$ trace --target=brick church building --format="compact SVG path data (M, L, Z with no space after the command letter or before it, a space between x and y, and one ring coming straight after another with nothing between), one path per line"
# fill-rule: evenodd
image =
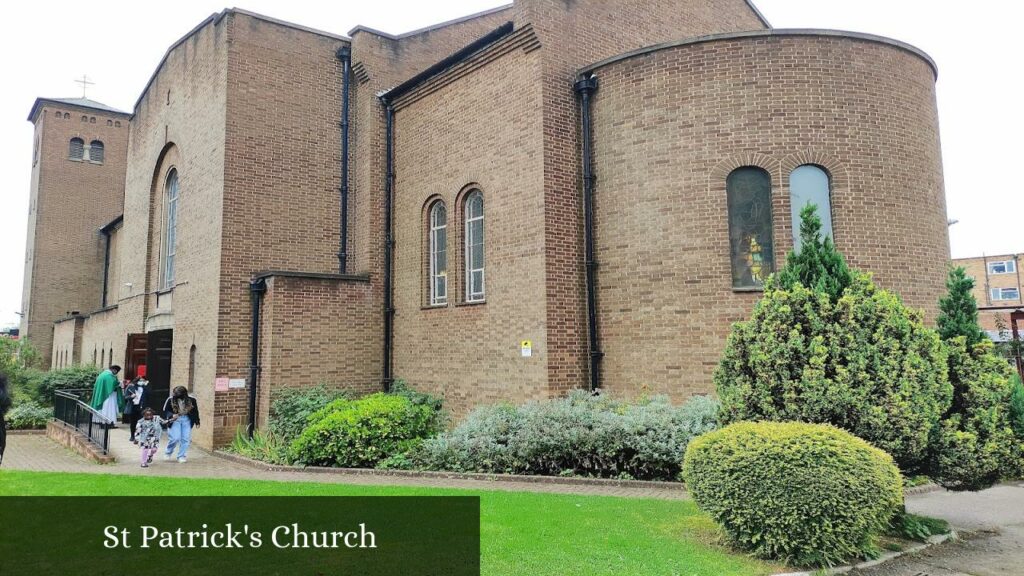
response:
M515 0L514 4L398 36L360 26L341 36L232 8L209 17L169 48L130 112L117 111L91 100L38 98L31 110L35 136L22 333L52 359L52 366L119 363L130 377L144 369L158 392L182 384L196 394L205 413L196 440L205 447L225 444L253 415L262 427L274 389L323 383L365 393L386 389L395 378L442 396L457 416L479 404L553 397L575 388L599 387L616 395L667 394L677 400L707 392L731 323L748 316L766 276L781 265L794 240L794 213L812 201L847 259L934 320L949 253L935 92L936 66L921 50L892 39L838 31L773 29L747 0Z

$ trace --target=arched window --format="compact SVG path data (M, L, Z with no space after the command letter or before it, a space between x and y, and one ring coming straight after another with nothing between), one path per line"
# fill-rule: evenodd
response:
M760 288L763 282L774 270L771 199L771 177L765 170L755 167L740 167L727 176L727 195L733 288Z
M191 345L189 353L188 376L188 391L195 391L195 375L196 353L196 345Z
M58 118L62 118L62 113L60 111L56 111L55 114L56 117Z
M68 113L64 113L63 118L66 119L70 119L70 114Z
M89 152L89 160L93 162L100 163L104 162L104 146L102 142L98 140L95 140L90 143Z
M429 253L430 305L443 305L447 303L447 255L446 251L447 235L446 207L443 201L436 201L429 210Z
M107 121L107 126L113 126L113 121L109 119Z
M465 277L467 302L479 302L485 300L484 226L484 207L482 194L481 190L474 190L465 197L465 251L466 273Z
M172 168L167 175L164 194L164 211L165 215L164 226L161 274L162 276L161 289L171 289L174 285L177 212L179 193L179 181L177 171Z
M815 204L817 214L821 220L822 226L821 230L822 238L829 238L834 240L832 225L832 215L830 197L831 188L829 174L820 167L815 165L802 165L793 170L790 174L789 182L794 246L794 250L798 252L801 248L800 229L800 211L809 204Z
M73 160L82 160L84 156L84 140L76 137L70 140L69 147L69 158Z
M88 120L88 116L84 115L81 118L81 122L87 122Z
M121 127L121 125L120 121L115 121L115 127Z

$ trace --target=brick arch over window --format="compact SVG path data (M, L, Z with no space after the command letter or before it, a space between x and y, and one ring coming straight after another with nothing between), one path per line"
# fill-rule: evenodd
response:
M165 196L168 177L172 170L176 172L178 181L178 214L180 215L182 202L187 194L188 175L180 168L181 156L180 151L175 143L171 142L164 147L155 163L150 193L151 210L150 233L150 260L147 264L149 271L150 284L149 291L158 291L164 289L164 272L161 265L164 261L166 224ZM178 255L176 249L175 254L176 260Z
M458 193L454 207L450 212L450 220L458 223L455 231L457 263L459 272L459 301L482 303L486 301L486 261L487 197L485 188L474 182L466 185ZM472 263L474 270L470 269L469 253L471 249L470 232L467 227L467 223L470 219L467 214L468 201L479 195L482 201L482 209L480 215L482 234L480 245L481 257L480 261ZM475 282L471 278L474 273L478 276Z
M784 206L783 214L791 214L791 199L789 185L789 175L797 168L804 165L812 165L823 169L829 177L831 210L833 236L837 247L842 251L844 240L850 237L848 233L844 235L843 230L849 231L853 223L843 219L843 214L849 214L854 202L850 189L850 181L847 167L832 154L825 151L806 150L788 155L779 162L783 179L778 183L782 188L779 200ZM783 228L783 233L778 236L787 251L792 247L794 228L799 226L791 217L783 217L777 226Z
M457 276L453 267L454 260L453 256L452 233L456 228L450 204L439 194L432 194L423 204L421 210L421 244L422 264L421 268L423 292L422 302L424 306L445 306L452 298L452 290L455 285L454 281ZM437 206L443 206L445 213L444 247L445 251L445 263L444 298L436 298L434 254L434 242L436 231L433 220Z
M733 247L730 227L727 183L730 175L738 169L747 167L761 169L769 175L771 188L770 193L771 202L772 242L771 260L776 270L781 264L785 253L774 239L780 238L784 231L779 224L787 219L782 216L789 213L789 203L781 204L779 188L782 176L778 160L770 156L759 153L745 153L726 157L713 167L709 174L708 187L712 197L718 202L719 213L724 215L718 226L712 232L719 235L720 243L729 253L729 270L733 269L732 253ZM744 287L733 284L733 289L743 291L760 289L753 286Z

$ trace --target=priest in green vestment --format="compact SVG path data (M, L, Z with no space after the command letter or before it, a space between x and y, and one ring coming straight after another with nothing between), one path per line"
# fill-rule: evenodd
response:
M112 424L117 424L118 414L124 407L124 401L121 387L117 375L121 370L120 366L114 365L100 373L95 382L91 403L92 408L96 410Z

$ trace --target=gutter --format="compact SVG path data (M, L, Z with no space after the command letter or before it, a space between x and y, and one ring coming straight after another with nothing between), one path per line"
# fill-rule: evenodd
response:
M338 258L339 262L339 274L347 274L348 228L349 165L349 128L351 48L348 44L338 49L337 56L341 61L343 72L341 131L342 148L340 199L340 233Z
M574 89L580 99L581 113L581 155L583 190L583 201L585 224L585 257L588 324L590 389L592 393L600 389L600 363L603 357L600 345L597 315L596 288L596 276L598 265L595 257L594 240L593 197L595 178L593 173L592 146L591 100L598 87L597 77L591 74L578 80L574 85Z
M249 439L252 439L256 428L256 405L258 378L261 369L259 365L260 329L260 320L262 299L267 289L266 279L258 278L250 282L250 295L252 307L252 322L249 383L248 414L247 432Z

